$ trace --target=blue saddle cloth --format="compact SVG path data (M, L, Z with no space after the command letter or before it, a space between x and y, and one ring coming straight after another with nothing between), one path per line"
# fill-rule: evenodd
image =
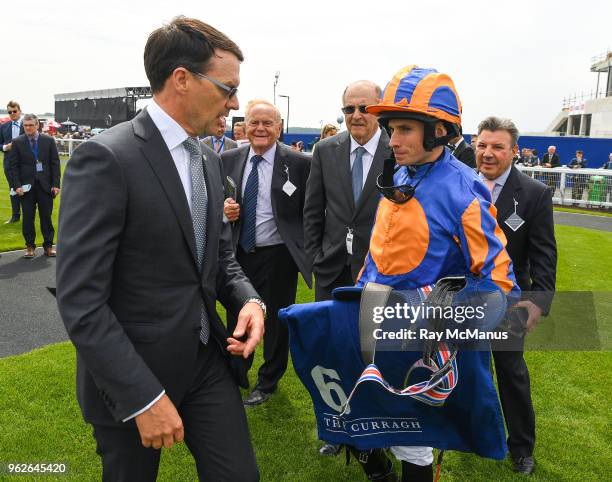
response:
M505 458L507 451L503 421L497 395L490 371L490 351L459 351L457 357L458 383L442 407L431 406L409 397L400 397L387 391L377 383L361 383L350 402L350 411L339 418L343 405L365 367L361 356L359 329L359 299L346 299L296 305L280 310L279 317L288 324L291 352L294 369L312 398L320 439L330 443L351 445L361 449L368 449L401 445L434 447L439 449L472 452L484 457L500 460ZM405 373L423 353L412 351L377 351L375 361L386 380L393 386L403 388ZM411 375L410 383L420 382ZM427 375L423 369L422 378ZM419 377L418 369L414 376Z

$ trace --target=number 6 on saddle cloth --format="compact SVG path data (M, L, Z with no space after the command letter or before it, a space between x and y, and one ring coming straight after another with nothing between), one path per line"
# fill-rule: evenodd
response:
M490 349L487 341L469 339L476 333L490 333L502 320L506 310L506 298L496 285L488 280L461 277L441 279L435 286L411 290L392 290L385 286L369 283L365 288L349 287L335 289L333 301L296 305L280 310L279 317L288 324L293 367L312 398L319 438L330 443L351 445L361 450L401 445L434 447L444 450L457 450L501 460L506 456L505 432L498 399L490 372ZM465 306L473 306L474 315L467 320Z

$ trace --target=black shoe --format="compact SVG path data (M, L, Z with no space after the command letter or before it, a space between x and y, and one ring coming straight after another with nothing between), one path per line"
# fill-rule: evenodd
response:
M432 464L421 466L404 461L402 461L402 475L401 482L431 482L434 480L433 475L433 466Z
M271 397L271 393L264 392L258 389L254 389L249 395L242 403L247 407L253 407L261 404L267 401Z
M5 222L5 224L9 224L16 223L20 221L20 217L14 217L14 216L10 218L10 219Z
M512 461L513 469L516 472L527 475L531 475L535 469L535 461L533 456L528 456L524 457L512 457Z
M325 443L319 450L319 455L324 456L334 456L338 455L341 451L342 449L342 445L340 445Z

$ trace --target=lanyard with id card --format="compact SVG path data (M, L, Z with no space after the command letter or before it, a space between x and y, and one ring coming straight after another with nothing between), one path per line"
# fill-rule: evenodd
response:
M518 202L513 197L514 207L514 213L508 217L505 221L506 225L515 232L523 225L525 221L520 217L517 213Z
M289 166L285 164L284 167L285 172L287 177L287 180L283 186L283 192L289 196L290 198L297 189L297 187L290 181Z
M38 144L37 140L31 141L33 140L29 140L30 147L33 155L36 161L36 172L43 172L43 166L38 157Z
M347 253L351 255L353 255L353 240L354 236L353 233L353 229L347 226L346 245Z

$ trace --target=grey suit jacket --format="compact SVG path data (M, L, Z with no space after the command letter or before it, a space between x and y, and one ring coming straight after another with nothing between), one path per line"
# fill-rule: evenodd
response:
M238 146L237 142L230 138L226 136L224 136L224 140L225 139L222 152L237 148ZM214 150L215 150L212 144L212 136L207 136L203 141L207 146Z
M306 182L308 178L310 167L310 160L309 156L292 150L277 142L272 178L271 195L272 208L278 231L303 277L308 286L312 288L312 270L310 261L304 249L303 213L306 191ZM236 149L222 153L221 157L225 174L234 180L238 189L236 201L242 205L242 196L241 189L244 171L249 151L251 145L244 145ZM296 191L289 197L283 190L283 186L287 181L287 174L285 169L289 169L289 178L296 187ZM241 226L241 218L237 222L232 223L234 247L235 250L239 239Z
M212 328L210 342L225 345L226 331L216 312L216 299L238 311L246 299L257 294L233 257L230 228L222 222L224 196L220 160L211 150L204 146L204 167L208 196L207 239L203 270L197 269L195 239L189 207L177 170L165 143L145 109L134 120L117 125L80 146L66 166L59 221L57 272L57 299L60 312L68 333L77 350L77 395L85 420L91 423L114 425L147 405L164 389L176 406L191 387L199 345L200 313L203 302Z
M313 263L313 271L318 282L323 286L328 286L337 278L346 264L350 263L353 280L356 278L362 266L369 247L369 241L379 200L379 194L376 188L376 178L382 171L384 160L391 155L388 134L383 129L375 155L362 192L356 206L353 197L350 164L350 137L348 131L323 140L318 143L313 155L310 174L307 185L304 219L305 247ZM346 247L346 237L349 227L353 232L353 256L348 255Z

